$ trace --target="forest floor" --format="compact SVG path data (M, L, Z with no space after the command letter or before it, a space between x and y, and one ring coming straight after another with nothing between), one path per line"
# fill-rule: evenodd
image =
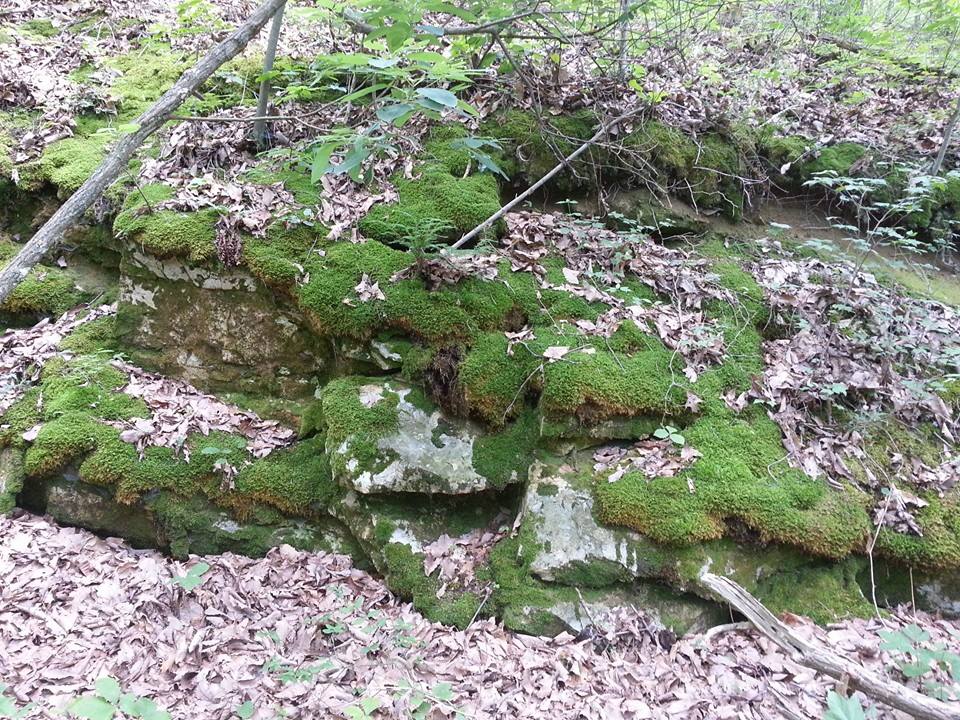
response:
M260 718L368 717L350 714L349 708L378 707L391 716L401 716L419 701L428 703L427 717L512 718L819 718L832 682L797 664L758 632L735 625L676 639L665 633L651 633L643 613L624 611L589 637L541 638L511 634L492 620L482 620L461 631L430 622L390 593L380 581L353 567L347 556L303 553L284 545L259 560L229 554L177 563L153 551L135 550L117 539L103 539L83 530L59 527L41 516L0 517L0 673L16 703L37 703L29 717L53 717L76 697L92 692L97 678L113 676L127 693L142 693L177 718L225 719L244 716L244 702ZM880 647L879 631L920 623L935 641L960 651L960 625L903 607L879 620L854 619L822 628L795 616L786 617L795 631L880 673L892 664ZM183 578L202 562L210 565L195 588L187 589ZM902 716L878 708L880 718Z

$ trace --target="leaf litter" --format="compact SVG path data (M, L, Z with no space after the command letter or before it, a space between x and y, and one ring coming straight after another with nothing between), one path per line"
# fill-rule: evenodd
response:
M0 619L0 669L10 697L39 705L32 717L46 717L106 675L115 677L123 689L152 699L178 720L200 717L227 720L242 703L251 702L261 720L283 710L289 718L341 717L361 697L380 697L385 703L378 717L404 716L409 710L397 688L443 688L446 700L430 717L451 717L455 708L469 718L724 719L820 718L832 681L798 665L756 631L737 628L691 635L671 643L655 621L631 607L613 611L590 633L545 638L514 635L486 618L461 631L428 621L387 591L382 582L355 568L346 556L301 552L282 545L262 560L227 554L177 563L153 551L134 550L118 539L102 539L86 531L58 527L42 517L0 517ZM785 618L796 632L881 674L893 665L876 631L918 624L954 652L960 650L957 624L902 608L883 620L852 619L822 628L793 615ZM175 582L208 565L189 592ZM880 719L898 715L879 707Z

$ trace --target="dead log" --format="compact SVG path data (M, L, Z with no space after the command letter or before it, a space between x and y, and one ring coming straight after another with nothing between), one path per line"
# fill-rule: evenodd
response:
M787 653L793 661L836 679L847 682L847 686L887 705L922 720L960 720L960 708L923 695L898 683L877 675L825 648L815 646L802 639L779 620L745 589L730 579L705 572L698 581L706 589L741 613L756 627Z
M122 137L96 170L41 228L0 273L0 304L4 301L13 290L26 276L30 269L61 242L64 234L127 167L130 160L145 140L163 125L174 111L212 75L220 66L240 53L250 41L285 2L285 0L265 0L245 22L234 30L227 38L212 49L192 68L183 74L173 86L135 121L136 130Z

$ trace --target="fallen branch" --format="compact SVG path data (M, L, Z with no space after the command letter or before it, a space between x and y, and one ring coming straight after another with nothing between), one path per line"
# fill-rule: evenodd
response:
M526 190L478 225L449 247L449 249L457 249L473 239L550 181L555 176L568 166L577 158L608 133L611 129L624 120L640 112L642 108L636 108L605 124L591 137Z
M824 648L812 645L789 629L746 590L730 579L705 572L699 577L700 584L741 613L755 626L788 654L793 661L841 681L846 681L848 686L891 707L923 720L960 720L960 708L923 695L916 691L866 670L860 665Z
M42 258L62 241L63 235L127 167L130 160L143 142L166 122L175 110L211 76L220 66L240 53L286 0L266 0L231 35L212 49L192 68L188 71L155 103L136 120L137 130L123 136L95 171L40 229L0 273L0 303L4 300Z

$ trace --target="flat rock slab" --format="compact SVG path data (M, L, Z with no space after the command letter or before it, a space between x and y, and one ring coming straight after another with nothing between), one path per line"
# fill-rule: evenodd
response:
M327 450L337 458L334 467L340 468L337 479L342 484L362 494L394 492L458 495L482 492L493 486L474 467L474 444L481 434L480 428L469 422L449 419L411 387L391 380L357 385L358 400L366 408L376 412L383 405L395 407L397 418L396 429L374 438L358 433L349 435ZM374 458L362 457L358 450L362 445L367 451L372 442L375 446Z

